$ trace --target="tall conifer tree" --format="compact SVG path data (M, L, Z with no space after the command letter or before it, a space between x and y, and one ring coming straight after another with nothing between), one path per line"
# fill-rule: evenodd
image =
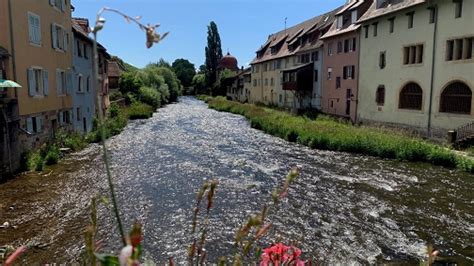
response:
M213 20L208 27L207 45L205 49L206 63L205 62L206 68L206 81L207 85L211 88L217 80L217 69L219 60L223 57L222 53L220 36L219 35L216 23Z

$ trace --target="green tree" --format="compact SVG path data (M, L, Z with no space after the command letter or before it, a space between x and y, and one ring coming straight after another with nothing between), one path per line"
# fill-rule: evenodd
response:
M197 95L201 94L205 94L209 93L207 89L206 82L205 74L196 74L193 78L192 83L194 90L193 94L194 93Z
M206 65L203 64L199 66L198 74L205 74L206 72Z
M209 87L213 86L217 79L217 71L218 63L222 56L221 42L216 23L213 20L208 27L207 45L205 49L205 53L206 61L205 63L206 67L206 80Z
M119 81L120 92L124 95L130 92L136 94L141 86L143 86L143 84L142 80L138 79L137 76L138 71L133 71L131 72L125 72L121 74Z
M227 87L232 85L233 81L234 76L235 78L235 73L228 69L225 69L219 73L219 75L218 79L214 84L212 88L212 96L225 96L227 92Z
M188 87L192 85L192 81L194 76L196 73L195 66L187 60L185 59L177 59L173 62L172 67L177 77L181 82L181 83L184 87Z
M157 69L157 73L164 78L164 80L168 87L170 96L169 99L170 102L173 102L177 100L178 96L182 95L182 87L173 70L169 68L163 67L158 67Z

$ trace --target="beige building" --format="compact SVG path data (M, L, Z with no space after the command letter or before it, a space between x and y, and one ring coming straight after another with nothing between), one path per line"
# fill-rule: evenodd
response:
M259 102L270 105L275 105L292 109L309 108L316 108L320 109L322 93L321 79L322 71L322 51L323 43L319 38L327 31L334 21L334 16L338 9L313 18L291 27L270 35L267 40L256 53L256 58L251 62L252 72L251 76L252 82L252 89L250 93L249 101L253 103Z
M23 149L32 149L47 140L51 139L60 128L71 130L72 102L72 62L71 5L70 0L53 0L45 1L23 0L0 0L0 27L3 33L0 37L0 44L7 50L11 56L5 68L9 74L9 78L19 82L23 87L9 92L9 96L18 99L21 132L20 139Z
M454 129L474 121L474 100L472 96L474 89L474 1L468 0L447 1L443 0L412 0L398 1L376 0L359 22L362 27L360 39L359 103L358 114L360 121L392 124L417 130L437 136L444 136L449 129Z

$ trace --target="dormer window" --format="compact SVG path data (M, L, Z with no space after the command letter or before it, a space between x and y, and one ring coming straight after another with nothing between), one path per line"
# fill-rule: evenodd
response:
M338 16L337 17L337 29L341 29L343 25L343 17L344 16L340 15Z
M357 10L353 10L351 14L351 24L355 24L357 20L358 14L357 15Z

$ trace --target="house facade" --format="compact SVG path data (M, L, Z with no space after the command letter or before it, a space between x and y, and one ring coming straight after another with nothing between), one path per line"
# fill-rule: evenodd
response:
M99 44L98 45L98 54L99 62L98 66L99 78L99 87L97 93L101 100L101 108L99 108L99 104L96 105L96 110L97 112L101 111L105 117L110 106L110 100L109 96L110 94L108 74L108 69L109 61L112 57L108 53L105 47Z
M20 121L18 107L18 101L15 95L15 88L0 88L0 179L13 173L20 167L20 159L21 153L19 143L19 127ZM0 79L13 79L11 74L10 65L11 55L9 51L10 50L4 47L11 47L4 35L0 39ZM7 11L7 6L2 4L0 7L0 17L8 16ZM2 22L0 25L0 31L5 32L9 31L5 28L6 24Z
M235 101L244 102L244 103L249 102L250 93L251 89L251 69L249 68L245 69L241 68L243 69L237 73L232 79L232 83L228 86L227 91L227 95L226 93L227 98Z
M24 87L16 89L12 92L18 103L21 133L19 139L23 150L28 150L36 148L42 143L52 139L57 131L61 129L68 131L72 129L71 117L72 113L72 60L71 45L72 41L71 26L71 8L70 1L64 1L52 0L48 1L17 0L13 1L1 1L6 8L2 8L2 12L7 12L6 16L2 16L2 28L7 30L2 38L8 38L7 44L12 60L8 60L6 68L10 77Z
M325 50L323 54L324 70L322 99L322 111L329 114L349 118L352 122L356 122L357 114L357 107L359 59L359 31L360 25L356 24L358 19L365 13L373 1L371 0L354 0L347 3L336 15L336 19L328 32L321 38L325 43Z
M265 104L274 105L291 109L312 108L321 108L322 88L321 78L322 72L322 56L323 42L319 39L329 28L334 20L336 10L311 19L294 26L270 35L265 44L256 52L257 56L251 63L252 71L251 75L252 83L252 89L248 100L253 103L260 102Z
M119 91L120 87L119 88L120 75L127 70L125 68L120 61L115 58L112 58L108 63L108 75L109 87L110 91Z
M75 131L79 133L89 133L93 128L93 121L95 117L95 105L97 98L96 90L94 86L93 77L93 43L88 34L89 23L87 19L73 18L72 25L74 39L73 40L73 67L74 71L73 80L74 87L73 98L73 123Z
M474 2L463 0L448 1L436 0L430 1L420 0L390 1L376 0L358 22L361 24L360 44L359 102L358 115L360 121L368 123L382 123L405 127L435 136L444 136L447 130L456 128L474 121L474 104L472 94L474 87L473 75L474 71L474 20L472 13Z

